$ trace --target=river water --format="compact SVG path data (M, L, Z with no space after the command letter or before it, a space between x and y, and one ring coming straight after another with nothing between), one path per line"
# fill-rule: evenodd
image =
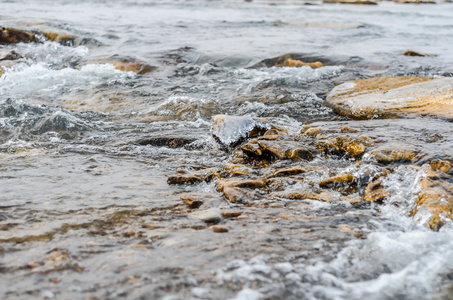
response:
M0 57L13 50L22 57L6 66L0 81L0 299L364 299L453 299L453 229L449 221L436 233L427 227L427 215L408 216L423 173L417 166L399 165L383 182L392 192L384 203L359 206L345 201L290 200L282 197L267 205L259 197L247 205L228 203L212 182L189 185L168 185L167 178L175 173L222 167L232 156L213 140L210 130L213 116L220 114L261 117L296 135L306 123L338 129L345 125L373 132L376 138L404 146L409 144L426 152L428 157L452 160L452 123L434 119L351 121L335 114L324 102L327 93L339 83L368 77L401 75L437 77L453 75L453 5L445 2L432 5L404 5L381 1L377 6L326 4L302 5L296 1L253 2L231 1L37 1L8 1L0 3L1 26L69 34L77 38L67 46L51 41L0 46ZM197 193L207 199L201 208L213 212L233 209L242 216L220 221L230 231L223 233L213 232L180 199L182 193ZM309 163L313 166L365 174L372 166L347 159L318 158ZM325 66L319 69L274 67L275 58L289 53L307 62L322 61ZM142 75L114 68L114 62L122 59L146 65L151 72ZM184 147L144 143L157 138L184 140ZM430 53L437 57L402 56L406 49ZM327 173L314 174L312 180L328 178ZM439 141L427 141L426 136L443 136Z

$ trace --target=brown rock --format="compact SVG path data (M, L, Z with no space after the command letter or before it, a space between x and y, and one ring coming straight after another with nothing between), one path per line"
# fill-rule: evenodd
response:
M363 197L363 200L366 201L381 202L386 198L387 194L384 190L382 185L382 181L381 179L370 182L365 189Z
M232 203L242 202L242 198L243 200L247 195L247 193L243 190L239 188L231 187L225 187L222 191L226 199L227 200Z
M335 3L348 4L352 4L369 5L377 5L377 0L323 0L323 3Z
M409 162L415 162L419 160L420 159L420 155L412 151L404 149L378 149L370 152L370 154L375 155L377 159L378 162L384 164L400 163Z
M437 55L422 53L424 52L418 52L410 50L408 50L402 55L407 56L412 56L429 57L434 57Z
M250 171L245 167L240 165L229 163L228 163L223 166L223 170L227 172L230 177L241 176L250 175Z
M225 233L229 231L227 227L219 225L215 225L210 227L213 232L218 233Z
M14 44L21 43L25 43L36 42L36 38L35 35L29 32L23 30L12 28L10 28L0 27L0 45Z
M287 58L283 63L275 65L277 66L275 67L297 67L308 66L312 68L319 68L324 66L321 62L317 61L318 62L309 63L305 63L299 60L291 59L292 58Z
M437 78L439 79L416 77L379 77L369 79L359 80L342 84L333 89L328 95L326 101L336 113L355 119L368 119L382 117L404 116L410 114L432 115L449 119L453 119L453 103L451 100L453 96L453 78Z
M222 211L221 214L224 218L235 218L241 215L242 213L242 211L234 210L224 210L226 211Z
M196 195L187 194L183 194L182 196L181 194L181 200L183 200L189 207L193 209L198 208L204 203L203 201L199 199Z
M356 183L356 179L353 175L349 174L340 174L342 175L335 176L319 182L319 186L323 188L325 188L335 186L350 186Z
M345 126L341 128L340 132L345 133L355 133L359 131L358 129L353 128L346 126Z
M169 184L190 184L199 183L204 181L208 182L212 180L214 178L219 178L218 169L214 168L208 168L210 169L206 169L196 172L188 173L184 171L182 172L177 172L178 174L168 177L167 182Z
M308 170L300 166L297 166L295 167L284 169L279 170L274 173L275 176L287 176L296 175L302 173L306 173L307 171Z
M439 171L445 173L451 170L452 166L452 165L450 162L442 160L434 160L430 162L430 165L433 171Z
M68 46L72 46L74 45L75 37L67 33L62 33L64 32L59 33L51 32L42 32L42 33L46 39L56 42L62 45Z
M246 188L251 189L262 188L266 185L266 181L262 179L222 179L216 182L216 186L219 191L223 191L224 189L229 187L238 188Z

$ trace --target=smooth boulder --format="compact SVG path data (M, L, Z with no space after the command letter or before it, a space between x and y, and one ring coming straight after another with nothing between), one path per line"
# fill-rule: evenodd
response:
M430 115L447 119L453 119L453 78L440 78L408 77L397 76L393 77L379 77L359 80L342 84L334 88L327 96L326 100L329 106L338 114L354 119L367 119L391 117L401 117L409 114Z

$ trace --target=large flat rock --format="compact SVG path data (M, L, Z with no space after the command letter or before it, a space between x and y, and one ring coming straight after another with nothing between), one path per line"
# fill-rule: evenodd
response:
M453 119L453 78L436 78L438 79L419 77L378 77L367 79L359 80L342 84L334 88L327 96L327 102L336 113L355 119L367 119L405 116L409 114L429 115L449 119Z

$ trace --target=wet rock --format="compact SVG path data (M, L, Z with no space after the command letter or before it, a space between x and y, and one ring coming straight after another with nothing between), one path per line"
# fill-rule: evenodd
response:
M33 127L32 132L34 133L41 134L52 131L59 132L76 132L92 130L93 128L90 124L70 113L65 111L57 111L50 116L43 119L36 123Z
M299 166L295 166L297 167L288 168L279 170L274 173L275 176L290 176L299 174L308 172L307 171L307 169L303 167Z
M245 201L242 201L248 197L248 193L247 193L243 190L239 188L231 187L224 187L222 191L225 197L225 199L232 203L240 203Z
M207 182L211 181L214 177L219 177L217 169L206 169L201 171L195 172L186 172L182 171L177 174L168 177L167 182L169 184L193 184L203 182Z
M272 127L270 125L260 120L256 120L250 117L233 116L221 115L216 115L214 118L213 124L211 129L214 139L219 143L224 146L229 147L233 147L239 144L249 138L258 137L256 136L262 135Z
M240 150L244 156L250 159L260 161L289 160L299 161L304 160L312 160L317 152L317 150L313 147L300 144L290 139L282 139L268 140L264 138L252 140L240 147Z
M0 61L9 61L16 60L22 58L22 56L13 50L11 51L4 56L0 58Z
M223 166L223 170L227 172L227 174L231 177L239 176L250 175L250 173L249 169L244 166L239 165L235 164L228 163Z
M21 43L25 43L36 42L36 38L34 34L23 30L12 28L0 27L0 45L4 45Z
M320 181L318 185L322 188L332 188L338 191L343 192L348 194L357 191L357 180L353 175L349 174L342 174Z
M225 188L229 188L231 187L236 188L240 188L255 189L264 187L266 185L266 181L262 179L222 179L216 182L216 186L219 191L223 191Z
M419 52L410 50L406 50L408 51L405 51L403 55L406 56L411 56L428 57L434 57L437 55L431 54L426 54L428 53Z
M242 213L242 211L234 210L225 210L221 212L222 217L227 218L235 218L241 215Z
M198 195L190 194L184 194L182 195L181 196L181 200L183 200L190 208L195 209L200 207L204 202L200 199Z
M339 136L335 138L321 139L316 142L316 146L320 151L330 155L344 155L346 154L353 157L359 157L365 152L366 148L363 143L359 140L350 138L346 136Z
M421 157L421 155L413 151L407 149L399 148L386 148L382 149L377 149L369 152L376 157L378 162L384 164L405 163L414 162L418 161Z
M74 46L75 42L75 37L71 35L68 33L62 32L58 33L54 32L49 32L43 31L42 33L47 40L53 41L58 43L64 46Z
M148 145L160 147L176 148L180 148L192 143L196 140L195 139L176 137L152 137L154 138L141 139L135 142L140 145Z
M377 5L377 0L323 0L323 3L333 3L350 4L354 4Z
M384 190L381 179L379 179L369 183L366 187L364 192L363 199L364 201L381 202L387 197L387 193Z
M136 58L124 56L114 55L108 58L102 58L86 61L78 66L81 67L87 64L94 64L92 63L101 64L111 64L117 69L126 72L133 72L139 75L144 75L153 71L158 68L150 65Z
M212 209L211 209L194 213L191 214L191 216L204 222L208 224L216 224L222 221L222 217L219 210L214 208Z
M288 58L283 62L281 63L276 65L276 67L299 67L308 66L312 68L319 68L324 66L321 62L317 61L318 62L308 63L302 62L302 61L289 58Z
M302 200L309 199L322 201L326 202L330 202L334 200L334 198L332 194L328 192L324 191L308 190L302 190L304 191L282 192L278 192L271 194L272 197L281 198L283 198L295 200Z
M393 1L397 3L410 4L436 4L436 1L432 0L395 0Z
M215 226L211 226L210 228L213 232L218 233L225 233L229 231L227 227L219 225L213 225Z
M355 119L367 119L398 116L404 116L410 114L432 115L449 119L453 119L453 105L451 99L453 96L453 78L439 78L439 79L416 77L379 77L369 79L359 80L342 84L333 89L327 96L327 102L336 113Z

